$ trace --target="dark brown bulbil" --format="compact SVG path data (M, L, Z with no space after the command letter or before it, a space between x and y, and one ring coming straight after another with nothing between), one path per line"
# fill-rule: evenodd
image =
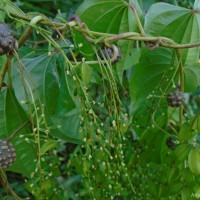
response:
M176 143L175 143L173 138L172 137L168 137L166 140L166 144L170 149L174 150L176 147Z
M12 144L9 142L0 140L0 169L3 169L8 167L12 165L12 164L16 159L16 151Z
M178 107L182 105L184 101L184 94L179 90L174 91L176 92L169 93L167 97L168 105L172 107Z
M17 40L13 37L12 32L8 25L7 25L4 23L0 23L0 55L7 54L5 53L9 53L13 50L18 48L18 44Z

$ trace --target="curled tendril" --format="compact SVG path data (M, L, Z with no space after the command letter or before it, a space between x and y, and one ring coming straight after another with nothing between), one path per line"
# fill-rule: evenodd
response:
M148 49L153 50L159 47L159 45L160 41L158 40L153 44L149 42L147 41L146 40L145 44Z
M105 59L110 60L112 64L114 64L118 62L121 58L121 49L118 47L112 44L110 47L104 47L106 46L101 47L101 48L98 52L98 54L101 59Z

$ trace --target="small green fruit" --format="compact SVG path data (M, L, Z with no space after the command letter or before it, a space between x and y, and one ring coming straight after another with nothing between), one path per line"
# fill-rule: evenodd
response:
M189 154L188 157L188 162L189 168L193 174L200 175L200 150L198 149L192 149Z

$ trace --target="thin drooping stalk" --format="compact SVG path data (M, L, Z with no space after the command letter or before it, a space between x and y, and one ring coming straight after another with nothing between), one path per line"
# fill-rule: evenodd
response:
M2 89L4 80L6 73L8 70L11 64L11 59L12 61L13 55L12 54L8 54L6 61L3 67L2 68L1 72L0 73L0 92Z
M12 188L11 188L6 176L5 172L2 170L0 170L0 181L1 185L5 188L6 192L12 196L15 200L21 200L21 198L14 192Z
M184 78L183 65L181 55L178 49L176 49L176 53L179 63L178 69L179 71L179 81L181 93L182 91L184 94ZM183 115L183 106L184 105L180 106L179 111L179 125L180 129L182 127Z

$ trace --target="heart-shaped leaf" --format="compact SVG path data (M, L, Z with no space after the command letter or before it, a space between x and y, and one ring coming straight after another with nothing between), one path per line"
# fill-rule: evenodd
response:
M187 92L192 92L196 89L199 84L200 86L200 65L199 63L195 63L197 64L194 64L184 67L185 81L185 87L184 91Z
M145 18L145 23L144 28L146 33L151 36L163 36L172 39L176 42L182 44L200 42L200 31L199 33L200 25L200 17L199 12L192 10L172 5L165 3L156 3L151 6ZM181 54L185 64L193 63L197 61L199 57L199 47L188 49L181 49Z
M178 139L182 142L187 142L190 138L191 140L191 138L194 134L194 130L192 128L189 124L185 123L182 127L178 135Z
M36 105L40 107L38 96L45 107L45 117L50 128L50 134L61 139L76 143L80 143L80 137L78 132L79 126L79 113L74 102L70 93L70 87L66 78L65 73L64 66L62 65L59 70L57 70L57 55L51 55L46 54L33 58L26 58L21 60L26 69L30 75L30 78L27 74L25 70L23 70L23 75L29 85L31 91L27 90L28 94L31 98L31 93L33 94ZM26 95L24 89L22 89L23 84L21 76L17 71L13 71L13 85L19 101L26 101ZM33 101L32 98L28 100ZM62 71L60 73L57 71ZM70 125L73 123L73 126ZM61 62L61 60L58 61Z
M55 67L56 65L56 60L53 60L47 67L45 73L44 81L45 109L46 116L48 120L53 126L53 130L50 131L50 134L73 143L81 143L81 138L79 132L80 116L80 110L76 106L72 98L70 91L70 86L68 80L66 79L64 66L60 64L60 71L59 75ZM61 62L61 59L58 60Z
M133 13L131 9L121 0L96 0L90 1L92 0L87 0L83 2L83 3L76 12L78 16L80 16L81 20L88 26L90 30L100 32L117 34L121 33L134 31L138 31L138 27ZM118 45L122 48L122 57L121 61L117 65L117 72L120 79L122 82L122 77L124 70L130 68L133 64L132 59L133 55L140 56L140 54L135 54L135 50L133 47L133 41L128 41L122 40L118 41ZM83 54L93 54L93 50L90 43L86 41L78 34L75 39L77 43L83 43L84 48L80 49ZM137 11L142 22L143 20L143 15L138 3L136 0L130 0L127 2L133 4Z
M24 12L15 5L12 1L8 0L1 0L0 3L0 7L1 9L6 11L7 12L19 17L23 19L28 19L28 18Z
M169 49L159 48L153 51L150 51L146 49L144 50L140 59L140 62L135 66L133 74L131 78L130 87L130 92L134 109L135 110L137 110L143 103L146 99L149 94L155 89L162 80L163 74L168 70L169 70L170 63L172 59L172 51ZM166 82L165 82L162 87L166 86ZM175 65L171 66L172 67Z
M0 137L3 141L7 138L28 119L24 111L18 102L12 90L11 89L7 89L0 93L0 120L1 118L0 128L1 132ZM16 150L16 160L11 167L10 167L5 170L17 172L29 177L34 170L36 165L33 161L37 158L36 151L34 147L35 145L33 140L33 136L30 136L31 130L29 126L27 126L20 130L19 132L11 141Z
M199 0L195 0L194 5L194 9L196 10L200 10L200 1Z

